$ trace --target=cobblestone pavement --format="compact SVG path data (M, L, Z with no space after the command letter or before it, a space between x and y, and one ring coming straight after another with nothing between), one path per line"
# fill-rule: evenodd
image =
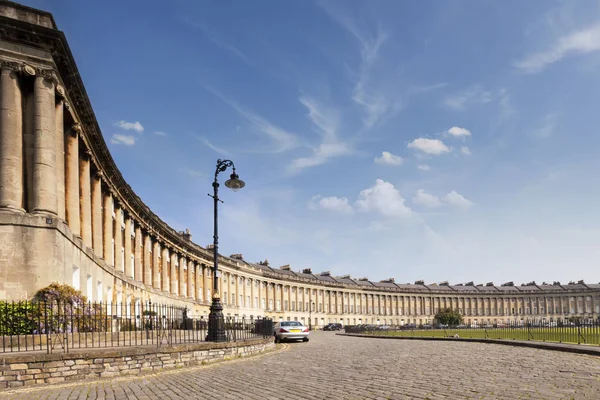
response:
M62 400L81 399L261 399L402 399L407 398L432 399L600 399L600 358L593 356L490 344L405 340L388 340L346 337L327 332L313 332L310 342L279 345L277 351L246 359L240 359L207 366L168 371L140 376L39 387L0 392L0 399L58 399Z

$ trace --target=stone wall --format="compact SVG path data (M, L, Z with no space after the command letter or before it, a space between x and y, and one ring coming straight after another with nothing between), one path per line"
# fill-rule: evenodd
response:
M235 343L203 343L162 347L144 347L97 349L70 353L52 354L11 354L0 356L0 390L8 388L109 377L132 375L166 369L206 364L214 362L253 355L276 347L271 337L267 339L256 339Z

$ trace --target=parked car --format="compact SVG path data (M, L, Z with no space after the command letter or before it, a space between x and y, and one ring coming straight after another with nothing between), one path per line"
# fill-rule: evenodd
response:
M323 331L338 331L343 329L343 327L341 323L329 323L323 327Z
M297 321L281 321L274 325L274 330L275 342L277 343L281 342L285 340L301 340L305 342L309 342L309 329L301 323Z

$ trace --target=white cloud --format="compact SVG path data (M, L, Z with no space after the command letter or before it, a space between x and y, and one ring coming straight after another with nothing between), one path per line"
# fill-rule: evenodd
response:
M471 132L467 129L455 126L446 131L449 132L447 133L455 137L462 137L471 136Z
M374 186L370 188L361 191L359 200L356 201L356 207L362 211L366 211L377 212L388 217L410 217L413 211L405 205L405 200L397 189L390 183L377 178Z
M413 197L412 201L416 204L421 205L432 208L438 207L442 204L440 200L437 196L427 193L423 189L419 189L416 196Z
M465 90L450 96L447 96L444 100L444 104L448 107L455 110L466 110L469 106L485 104L492 101L492 95L489 91L485 90L479 85L473 85Z
M161 136L167 136L167 133L162 131L156 131L155 130L154 135Z
M141 133L144 131L144 128L139 121L131 122L127 122L123 120L119 121L115 125L125 130L132 130Z
M383 151L381 156L374 159L374 162L378 164L384 164L397 166L401 165L404 161L403 157L398 156L386 151Z
M344 214L349 214L353 212L353 208L349 203L347 198L343 197L342 198L336 197L322 197L319 195L312 197L309 203L309 208L313 210L319 209L323 209L341 213Z
M568 56L573 55L590 53L600 50L600 23L595 25L569 34L557 39L548 49L528 55L522 59L513 63L514 67L525 73L538 73L548 66L563 59Z
M451 151L449 147L444 144L441 140L437 139L418 138L415 139L406 146L409 148L413 148L421 151L427 154L438 155L449 152Z
M422 171L430 171L430 166L425 164L421 164L420 166L419 164L417 168Z
M132 146L136 143L136 138L134 136L118 134L113 134L112 138L111 139L111 143L119 145L121 144L127 146Z
M471 153L470 149L466 146L462 146L461 149L460 148L462 154L467 155L471 155Z
M469 208L475 204L471 201L467 199L462 195L458 193L454 190L452 190L452 191L446 194L442 199L443 200L449 204L465 209Z

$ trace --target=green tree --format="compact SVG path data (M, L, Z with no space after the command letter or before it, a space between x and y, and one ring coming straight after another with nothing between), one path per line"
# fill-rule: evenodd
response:
M463 323L463 319L462 315L457 311L459 310L454 310L450 308L443 308L436 313L435 318L440 324L446 324L450 326L455 326Z

